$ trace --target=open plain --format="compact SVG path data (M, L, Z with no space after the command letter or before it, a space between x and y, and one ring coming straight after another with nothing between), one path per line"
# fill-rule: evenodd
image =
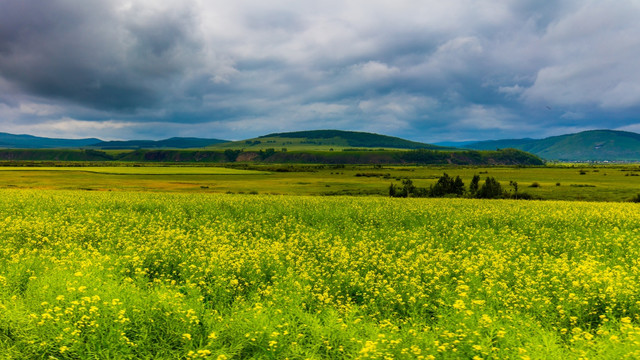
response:
M637 204L616 202L637 193L636 166L516 168L502 167L490 168L253 166L249 169L186 167L6 168L0 171L0 327L0 354L7 358L74 359L78 358L231 359L259 358L406 359L537 359L636 358L640 356L640 242L640 208ZM409 177L422 187L431 184L443 171L467 179L475 174L497 177L508 190L508 180L520 182L520 189L544 198L585 199L593 202L410 198L397 199L383 196L390 183ZM368 196L307 196L344 194Z

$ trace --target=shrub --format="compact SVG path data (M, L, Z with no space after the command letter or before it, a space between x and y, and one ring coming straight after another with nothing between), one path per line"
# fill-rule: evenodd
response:
M455 178L450 177L448 174L444 173L442 177L440 177L435 185L431 186L429 191L429 195L433 197L442 197L451 194L461 196L464 192L464 184L461 178L458 176Z
M539 188L540 186L541 185L537 182L533 182L529 187L535 188Z
M402 186L400 189L393 184L390 185L389 190L389 196L394 197L426 197L428 194L427 189L423 188L416 187L410 179L403 179L402 182Z
M478 191L476 195L477 198L483 198L487 199L494 198L499 198L504 196L504 192L501 185L495 178L491 177L487 177L484 184L482 186Z
M525 192L520 192L516 194L512 193L506 193L505 192L504 197L511 199L520 200L539 200L542 198Z

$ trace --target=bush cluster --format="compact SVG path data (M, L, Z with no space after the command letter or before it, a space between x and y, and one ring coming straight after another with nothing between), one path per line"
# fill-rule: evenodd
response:
M392 183L389 187L389 196L394 197L465 197L487 199L505 198L524 199L534 199L534 196L526 193L518 193L518 183L511 180L510 185L514 189L514 193L510 193L503 188L499 181L492 177L487 177L484 182L480 185L480 175L474 175L468 189L465 189L465 185L460 176L452 177L445 173L438 179L436 183L428 188L423 188L415 186L412 180L404 178L399 186Z

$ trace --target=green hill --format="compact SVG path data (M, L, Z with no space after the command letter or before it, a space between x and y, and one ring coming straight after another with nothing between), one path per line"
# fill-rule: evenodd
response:
M551 137L543 139L520 139L489 141L484 141L468 145L464 148L479 150L484 150L511 147L529 152L548 160L571 161L640 161L640 134L631 132L608 130L594 130L577 133Z
M377 134L373 133L337 130L313 130L311 131L305 131L278 133L274 133L250 139L215 145L212 148L256 150L271 148L286 148L289 150L342 150L350 148L374 148L397 149L421 149L446 150L450 148L406 140L401 138Z

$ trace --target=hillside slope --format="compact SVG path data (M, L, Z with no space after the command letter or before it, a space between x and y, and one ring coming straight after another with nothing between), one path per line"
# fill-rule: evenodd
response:
M453 149L450 148L412 141L390 136L364 132L347 131L337 130L313 130L311 131L305 131L278 133L274 133L250 139L222 144L214 145L213 148L229 149L239 149L254 150L272 148L286 148L290 150L328 150L333 149L338 150L348 148L377 148L400 149L423 149L444 150Z
M331 130L314 130L312 131L305 131L282 133L276 133L263 136L260 138L274 137L291 138L326 139L340 138L346 140L349 146L356 147L380 147L393 148L416 149L420 148L439 149L445 148L439 146L406 140L401 138L372 133L351 131Z
M577 133L551 137L543 139L520 139L489 141L484 141L472 144L466 145L465 148L477 150L484 150L502 148L516 148L536 155L548 160L573 161L640 161L640 134L631 132L608 130L593 130Z

